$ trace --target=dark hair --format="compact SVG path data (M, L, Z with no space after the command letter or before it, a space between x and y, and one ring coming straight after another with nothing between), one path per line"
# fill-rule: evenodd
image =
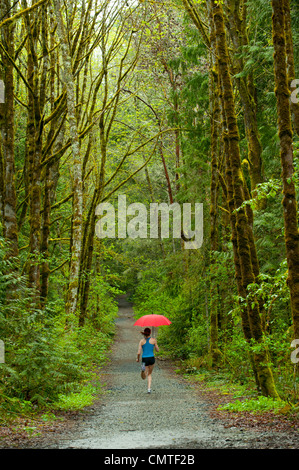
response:
M140 333L143 334L145 336L149 336L151 333L151 329L149 328L145 328L143 332Z

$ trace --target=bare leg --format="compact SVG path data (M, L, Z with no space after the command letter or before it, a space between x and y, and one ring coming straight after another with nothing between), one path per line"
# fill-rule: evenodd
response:
M148 390L152 389L151 388L152 378L152 373L154 366L155 365L151 365L146 367L147 371L147 376L148 386Z

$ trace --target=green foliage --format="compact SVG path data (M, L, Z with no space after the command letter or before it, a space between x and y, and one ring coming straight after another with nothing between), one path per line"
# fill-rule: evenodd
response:
M78 329L74 334L74 340L73 340L77 347L82 359L82 364L89 368L93 365L101 366L105 364L107 351L111 345L113 341L113 335L115 332L115 325L111 326L109 332L106 328L106 332L101 330L95 330L93 326L90 322L86 322L88 323L82 328Z
M118 310L117 304L114 299L116 295L117 295L123 292L116 287L112 286L107 279L107 272L105 276L99 273L93 276L90 297L88 318L96 330L100 330L103 334L109 336L114 334L115 328L114 320L117 314Z
M217 410L222 410L234 412L248 411L251 412L258 413L271 411L278 412L289 404L281 400L274 399L270 397L261 396L255 399L236 400L235 402L222 405L218 406Z
M59 300L50 303L43 310L35 309L32 297L32 290L27 288L25 277L17 275L12 269L15 263L6 259L4 244L0 252L0 277L2 281L0 289L0 338L5 342L5 363L0 365L0 376L1 406L8 413L24 413L30 411L32 404L42 407L48 406L63 396L66 404L68 394L80 391L90 376L90 372L95 366L99 367L105 363L107 351L112 341L114 330L113 319L117 311L117 307L108 294L107 286L103 283L101 294L101 301L105 308L103 312L103 323L101 328L101 316L97 322L98 329L95 329L91 321L87 322L84 328L74 326L70 329L65 329L65 319L61 312L62 306ZM17 290L17 295L12 295L12 288ZM83 394L89 389L84 388ZM11 297L7 300L8 293Z
M0 406L2 412L0 416L0 424L6 423L7 419L19 415L25 415L31 413L33 410L33 405L30 401L22 400L16 397L10 397L2 393L3 388L1 389L0 402Z
M81 389L78 393L73 392L66 395L64 394L60 394L57 401L53 403L52 408L58 410L80 410L87 406L89 406L93 403L96 396L98 392L96 388L92 384L88 384Z

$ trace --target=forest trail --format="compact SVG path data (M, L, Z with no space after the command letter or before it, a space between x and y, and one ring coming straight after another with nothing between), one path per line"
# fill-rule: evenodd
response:
M134 321L132 305L123 296L119 302L119 314L117 320L117 333L110 357L110 361L103 371L106 392L100 402L92 407L76 425L43 441L42 445L37 444L38 448L75 449L172 449L238 448L259 448L288 447L282 436L273 433L235 428L225 428L223 423L218 419L212 418L209 413L209 403L203 400L195 386L189 384L181 377L174 373L166 363L157 359L153 375L152 394L147 394L147 383L140 378L140 363L136 362L137 349L140 338L140 327L133 327Z

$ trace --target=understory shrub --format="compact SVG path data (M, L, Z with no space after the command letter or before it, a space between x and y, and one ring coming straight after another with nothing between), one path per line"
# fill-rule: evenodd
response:
M5 343L5 363L0 364L0 405L3 410L22 413L32 407L44 407L71 393L78 393L85 389L86 381L90 379L93 369L102 365L106 359L108 349L112 341L115 328L114 319L117 312L117 305L104 285L101 292L101 301L104 305L106 297L105 317L106 321L98 321L96 330L93 319L87 319L85 326L80 328L74 324L66 329L64 306L62 300L52 301L43 309L36 309L34 299L34 292L27 288L27 281L25 276L19 276L12 270L13 264L6 260L1 250L0 257L0 275L2 282L0 286L0 339Z
M270 397L261 396L253 399L237 400L235 402L222 405L218 405L218 410L222 410L236 412L244 411L255 412L262 412L271 411L278 412L287 406L288 406L288 403L284 401L275 399Z

